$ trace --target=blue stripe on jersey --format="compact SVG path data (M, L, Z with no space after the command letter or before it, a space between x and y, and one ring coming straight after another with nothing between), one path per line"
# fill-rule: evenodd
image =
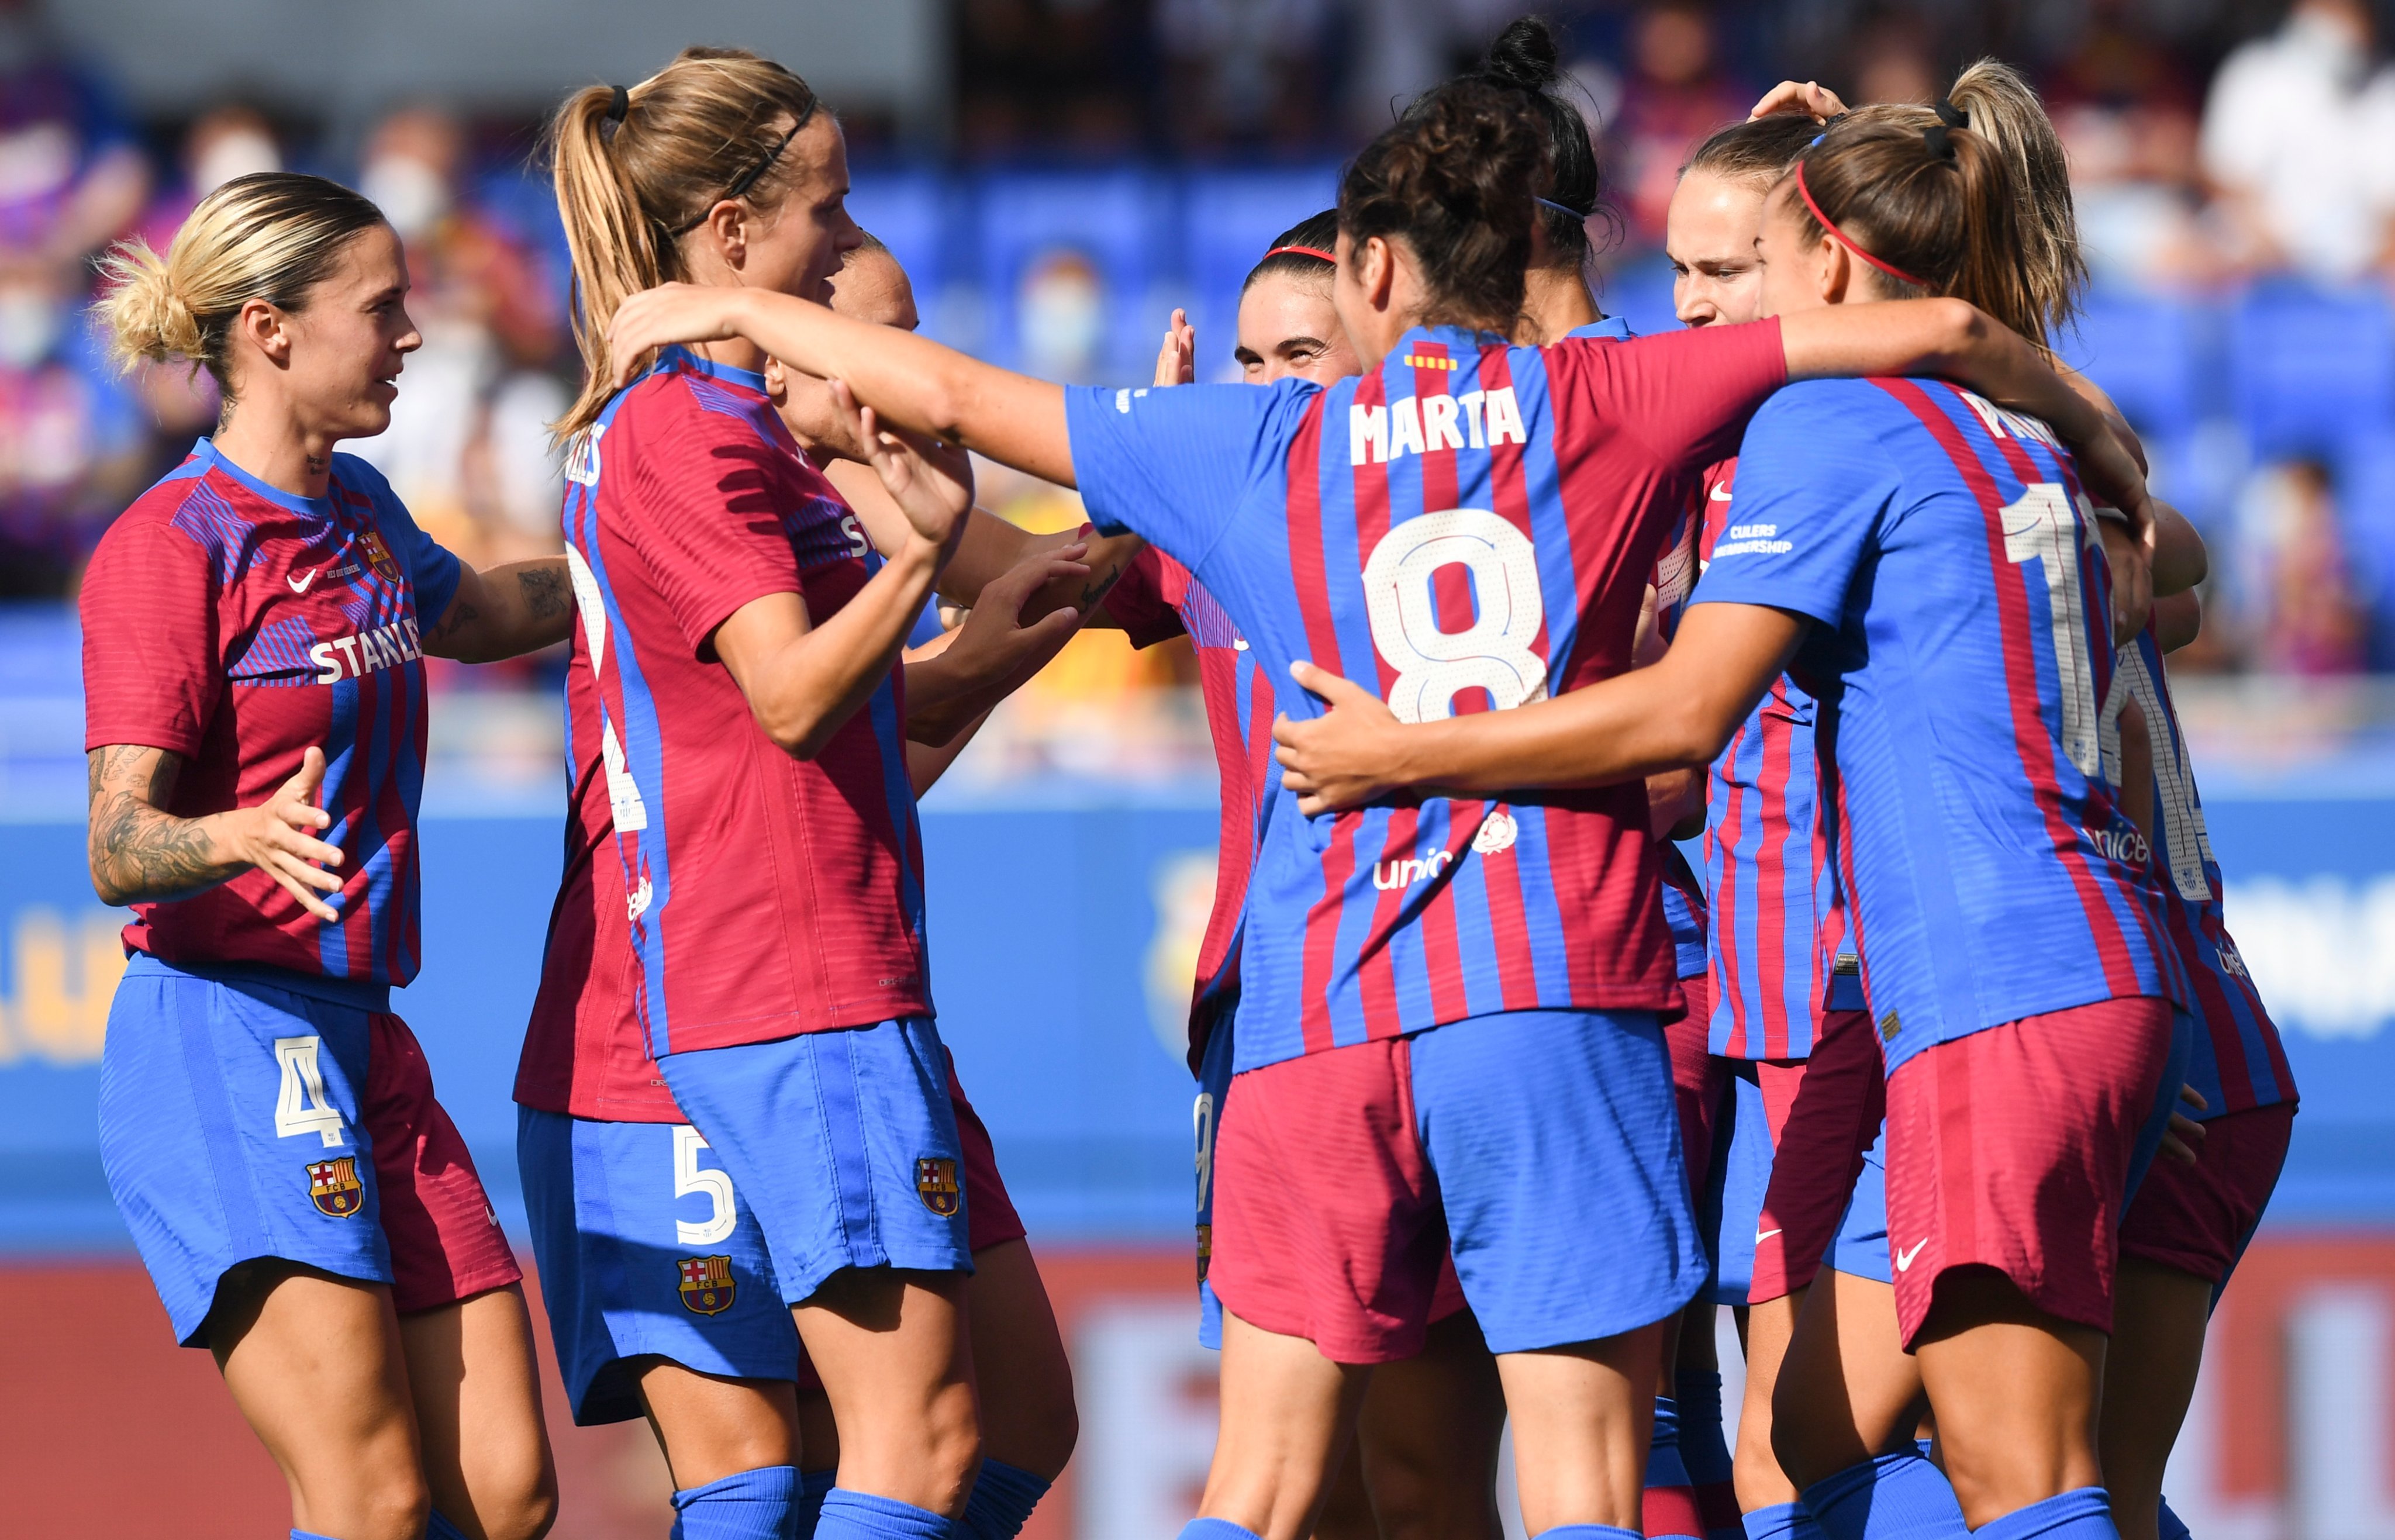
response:
M246 562L255 534L254 526L232 508L223 496L202 479L183 499L169 523L189 536L206 552L215 583L219 589L230 586ZM195 463L194 475L204 476L213 460Z
M328 757L318 805L327 808L341 806L351 774L357 772L359 695L363 681L357 678L344 678L330 686L331 701L324 741L328 745L337 745L337 753ZM337 923L315 927L321 968L328 977L351 978L348 940L344 927ZM345 894L334 891L322 897L337 913L345 912ZM361 813L362 823L371 817L371 803Z
M315 636L303 618L292 617L262 624L241 653L227 665L227 678L234 682L253 687L314 684L318 667L308 655Z
M905 753L905 738L897 706L898 669L893 668L868 697L867 707L880 752L888 817L903 848L915 826L916 800ZM897 863L900 874L902 908L912 934L928 954L924 894L910 859L901 859ZM929 989L928 959L924 968L924 988Z
M1517 824L1516 848L1523 854L1515 862L1526 916L1551 915L1556 912L1557 898L1554 888L1544 807L1534 805L1511 809ZM1541 1001L1570 998L1570 966L1567 949L1579 939L1567 936L1554 926L1539 924L1533 917L1527 926L1533 973ZM1492 953L1483 953L1479 957L1467 959L1467 967L1486 971L1493 985L1498 980Z

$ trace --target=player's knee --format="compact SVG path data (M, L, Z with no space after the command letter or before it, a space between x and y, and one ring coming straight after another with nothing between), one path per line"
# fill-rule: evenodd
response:
M557 1519L559 1498L555 1473L544 1460L525 1480L502 1492L495 1493L488 1502L477 1504L486 1540L542 1540Z
M410 1465L374 1473L365 1487L352 1495L347 1516L340 1520L336 1533L361 1540L417 1540L424 1534L431 1508L430 1492L419 1473ZM317 1505L311 1503L311 1516Z

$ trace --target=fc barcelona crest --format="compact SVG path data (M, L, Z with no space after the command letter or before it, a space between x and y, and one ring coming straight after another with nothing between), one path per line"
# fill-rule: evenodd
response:
M728 1309L734 1303L736 1287L727 1254L681 1259L678 1265L680 1298L685 1308L695 1313L712 1316Z
M363 1205L363 1188L356 1172L356 1157L351 1156L308 1164L307 1167L311 1203L324 1214L337 1218L348 1218L359 1213Z
M960 1211L961 1200L956 1160L946 1157L921 1157L917 1161L917 1186L921 1201L932 1213L942 1218L954 1217Z
M360 539L361 546L366 562L377 575L387 582L397 584L402 575L397 564L377 532L370 529L362 533Z

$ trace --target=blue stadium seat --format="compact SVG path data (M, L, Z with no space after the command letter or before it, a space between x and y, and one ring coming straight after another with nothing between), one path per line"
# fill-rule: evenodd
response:
M2395 428L2360 435L2332 463L2339 517L2349 556L2370 600L2373 615L2371 664L2380 671L2395 665Z
M1634 334L1644 336L1679 329L1673 296L1673 273L1667 259L1656 254L1605 276L1598 286L1598 305L1608 314L1626 317Z
M2384 294L2372 287L2326 292L2290 281L2257 283L2234 309L2230 319L2228 363L2235 413L2262 458L2306 452L2331 454L2368 434L2395 428L2395 314Z
M2209 383L2218 375L2211 357L2205 312L2177 298L2101 286L2090 294L2077 323L2058 339L2063 359L2087 375L2111 395L2131 425L2145 438L2180 439L2218 404L2207 399Z
M1201 379L1224 377L1235 339L1237 304L1240 283L1276 235L1335 203L1337 167L1321 165L1300 169L1199 172L1188 177L1184 196L1187 292L1184 302L1198 329L1198 375Z
M986 176L978 188L975 243L989 319L986 356L1011 368L1025 366L1020 300L1023 280L1035 264L1066 252L1079 255L1094 269L1103 290L1104 323L1096 359L1089 374L1105 383L1143 382L1150 376L1156 348L1174 299L1165 282L1177 276L1176 203L1167 181L1144 170L1091 172L1004 172Z

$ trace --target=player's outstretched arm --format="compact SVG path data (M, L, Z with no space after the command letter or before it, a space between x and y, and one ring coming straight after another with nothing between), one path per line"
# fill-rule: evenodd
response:
M962 625L936 654L920 656L906 663L907 737L916 744L943 746L975 726L999 701L1025 682L1059 651L1078 627L1081 612L1069 605L1025 621L1026 602L1052 583L1069 582L1087 572L1078 559L1083 549L1078 543L1025 560L985 588Z
M315 804L326 764L321 748L308 747L298 771L261 805L193 818L181 818L165 810L182 766L180 756L145 745L117 744L95 748L88 754L88 864L95 889L102 902L113 905L181 899L228 880L253 866L264 871L321 921L337 921L340 916L317 895L340 889L342 881L326 869L342 863L342 851L314 836L331 824L330 814Z
M483 663L516 656L566 640L576 609L564 558L544 557L509 563L480 573L461 564L457 589L444 613L422 634L424 652L467 663Z
M619 309L608 333L621 384L655 349L673 343L747 338L793 368L846 384L893 425L962 445L999 462L1068 487L1076 486L1061 387L985 363L918 336L838 315L827 307L767 290L670 283L634 296Z
M1310 721L1282 717L1275 722L1276 757L1307 816L1356 808L1409 789L1466 794L1603 784L1712 762L1787 664L1808 624L1800 614L1763 606L1712 602L1691 608L1663 659L1654 665L1527 706L1413 724L1400 722L1379 698L1345 679L1301 661L1291 670L1299 684L1330 704L1330 712Z

